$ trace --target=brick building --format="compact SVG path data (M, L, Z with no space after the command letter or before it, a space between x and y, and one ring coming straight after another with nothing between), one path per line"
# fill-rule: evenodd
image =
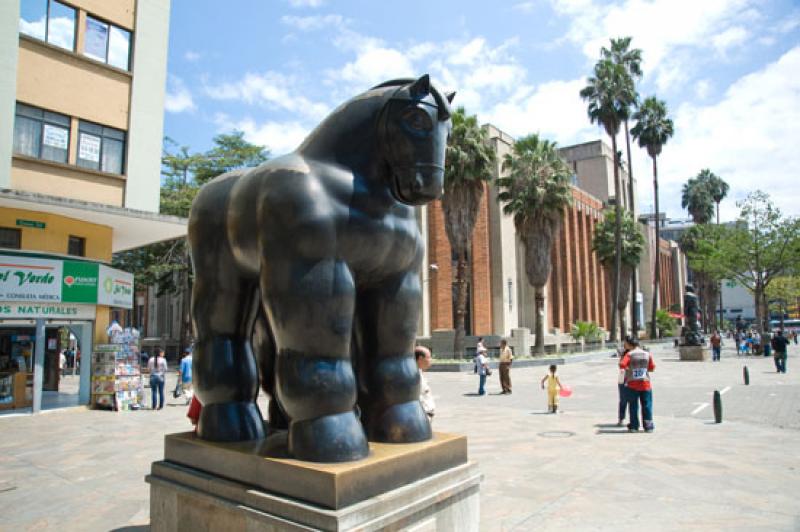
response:
M545 316L546 344L564 341L574 321L593 321L607 330L611 322L612 280L611 272L601 265L591 246L595 226L603 215L603 209L614 202L612 150L600 140L560 149L561 155L573 170L573 205L565 211L560 233L552 250L553 269L545 293ZM517 236L511 216L503 215L494 186L485 185L472 242L466 332L473 336L512 335L519 328L534 330L535 320L533 291L525 275L523 247ZM420 336L429 336L432 332L452 329L454 321L454 263L445 230L441 203L437 201L420 211L420 227L427 240L427 259L423 274L424 297ZM684 260L675 242L661 240L659 247L662 275L660 307L664 308L681 301L681 289L685 275ZM648 244L639 272L639 293L630 304L636 304L643 330L652 292L652 261L654 230L642 223ZM500 176L503 157L512 150L513 138L488 124L490 142L497 155L494 176ZM623 171L622 181L627 190L628 174ZM628 201L623 199L623 207L628 208Z

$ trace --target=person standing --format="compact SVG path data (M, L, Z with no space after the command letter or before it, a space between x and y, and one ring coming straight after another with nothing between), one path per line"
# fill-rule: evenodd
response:
M485 348L482 350L478 350L475 360L475 363L479 377L479 386L478 395L486 395L485 387L487 375L489 372L488 359L485 354L486 350Z
M164 351L160 348L155 348L155 355L148 360L148 369L150 373L151 401L151 410L162 410L164 403L164 391L165 379L168 369L166 360L164 357Z
M185 398L185 404L189 405L193 396L192 379L192 351L190 347L185 348L185 355L180 363L178 372L181 385Z
M787 351L789 343L788 339L783 335L783 331L780 329L772 340L771 344L774 351L774 360L777 372L786 374Z
M503 394L512 394L512 386L510 378L510 368L514 358L513 353L506 340L502 339L500 343L499 370L500 381Z
M64 351L62 350L59 355L59 366L61 377L65 377L66 373L67 358Z
M435 404L433 395L424 374L430 368L432 361L432 355L429 349L423 346L417 346L414 352L417 365L419 370L420 380L420 402L430 422L432 423L435 410Z
M618 380L618 395L619 399L618 406L618 419L617 426L622 427L626 416L626 411L628 408L628 395L626 387L626 370L621 365L623 358L629 351L627 342L623 342L623 348L622 353L619 353L620 360Z
M710 338L710 342L712 349L712 361L720 361L721 357L721 351L722 339L720 334L716 329Z
M736 347L737 356L741 354L742 345L743 339L744 336L742 332L737 330L734 334L734 336Z
M639 339L629 336L624 340L626 352L619 366L626 371L625 379L630 411L630 422L627 429L631 432L639 431L639 417L638 413L640 404L642 408L642 422L645 432L650 432L654 431L652 400L652 392L650 378L650 373L656 370L652 355L639 347Z

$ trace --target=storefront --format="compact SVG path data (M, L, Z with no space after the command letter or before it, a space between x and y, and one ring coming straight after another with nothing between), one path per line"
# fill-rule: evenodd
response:
M0 413L9 411L36 412L44 408L90 403L91 346L106 341L105 335L111 309L131 309L133 302L133 275L98 262L34 253L0 253Z

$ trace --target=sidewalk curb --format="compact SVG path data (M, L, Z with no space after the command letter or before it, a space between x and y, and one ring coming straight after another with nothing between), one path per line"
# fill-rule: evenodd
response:
M615 355L615 350L606 350L601 352L583 353L551 358L542 358L518 360L514 361L513 368L519 368L554 365L564 365L598 359L611 358ZM474 367L474 363L470 362L443 364L438 364L434 362L427 371L432 372L462 372L473 373ZM500 362L494 361L490 361L489 366L494 369L498 368Z

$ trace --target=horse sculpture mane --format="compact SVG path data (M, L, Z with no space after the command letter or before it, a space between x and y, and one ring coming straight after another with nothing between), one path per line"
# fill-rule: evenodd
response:
M193 204L189 222L189 241L196 275L192 299L192 318L196 336L194 362L195 387L203 408L198 424L198 436L213 441L238 441L264 438L271 431L288 429L288 451L297 459L332 462L361 459L368 454L367 440L402 443L430 439L432 430L419 402L419 374L412 354L420 303L419 269L424 250L412 207L436 199L442 192L445 146L450 127L450 95L442 96L426 75L418 79L399 79L383 83L339 106L304 141L296 151L252 169L225 173L203 187ZM259 382L270 397L269 424L266 428L256 403Z

